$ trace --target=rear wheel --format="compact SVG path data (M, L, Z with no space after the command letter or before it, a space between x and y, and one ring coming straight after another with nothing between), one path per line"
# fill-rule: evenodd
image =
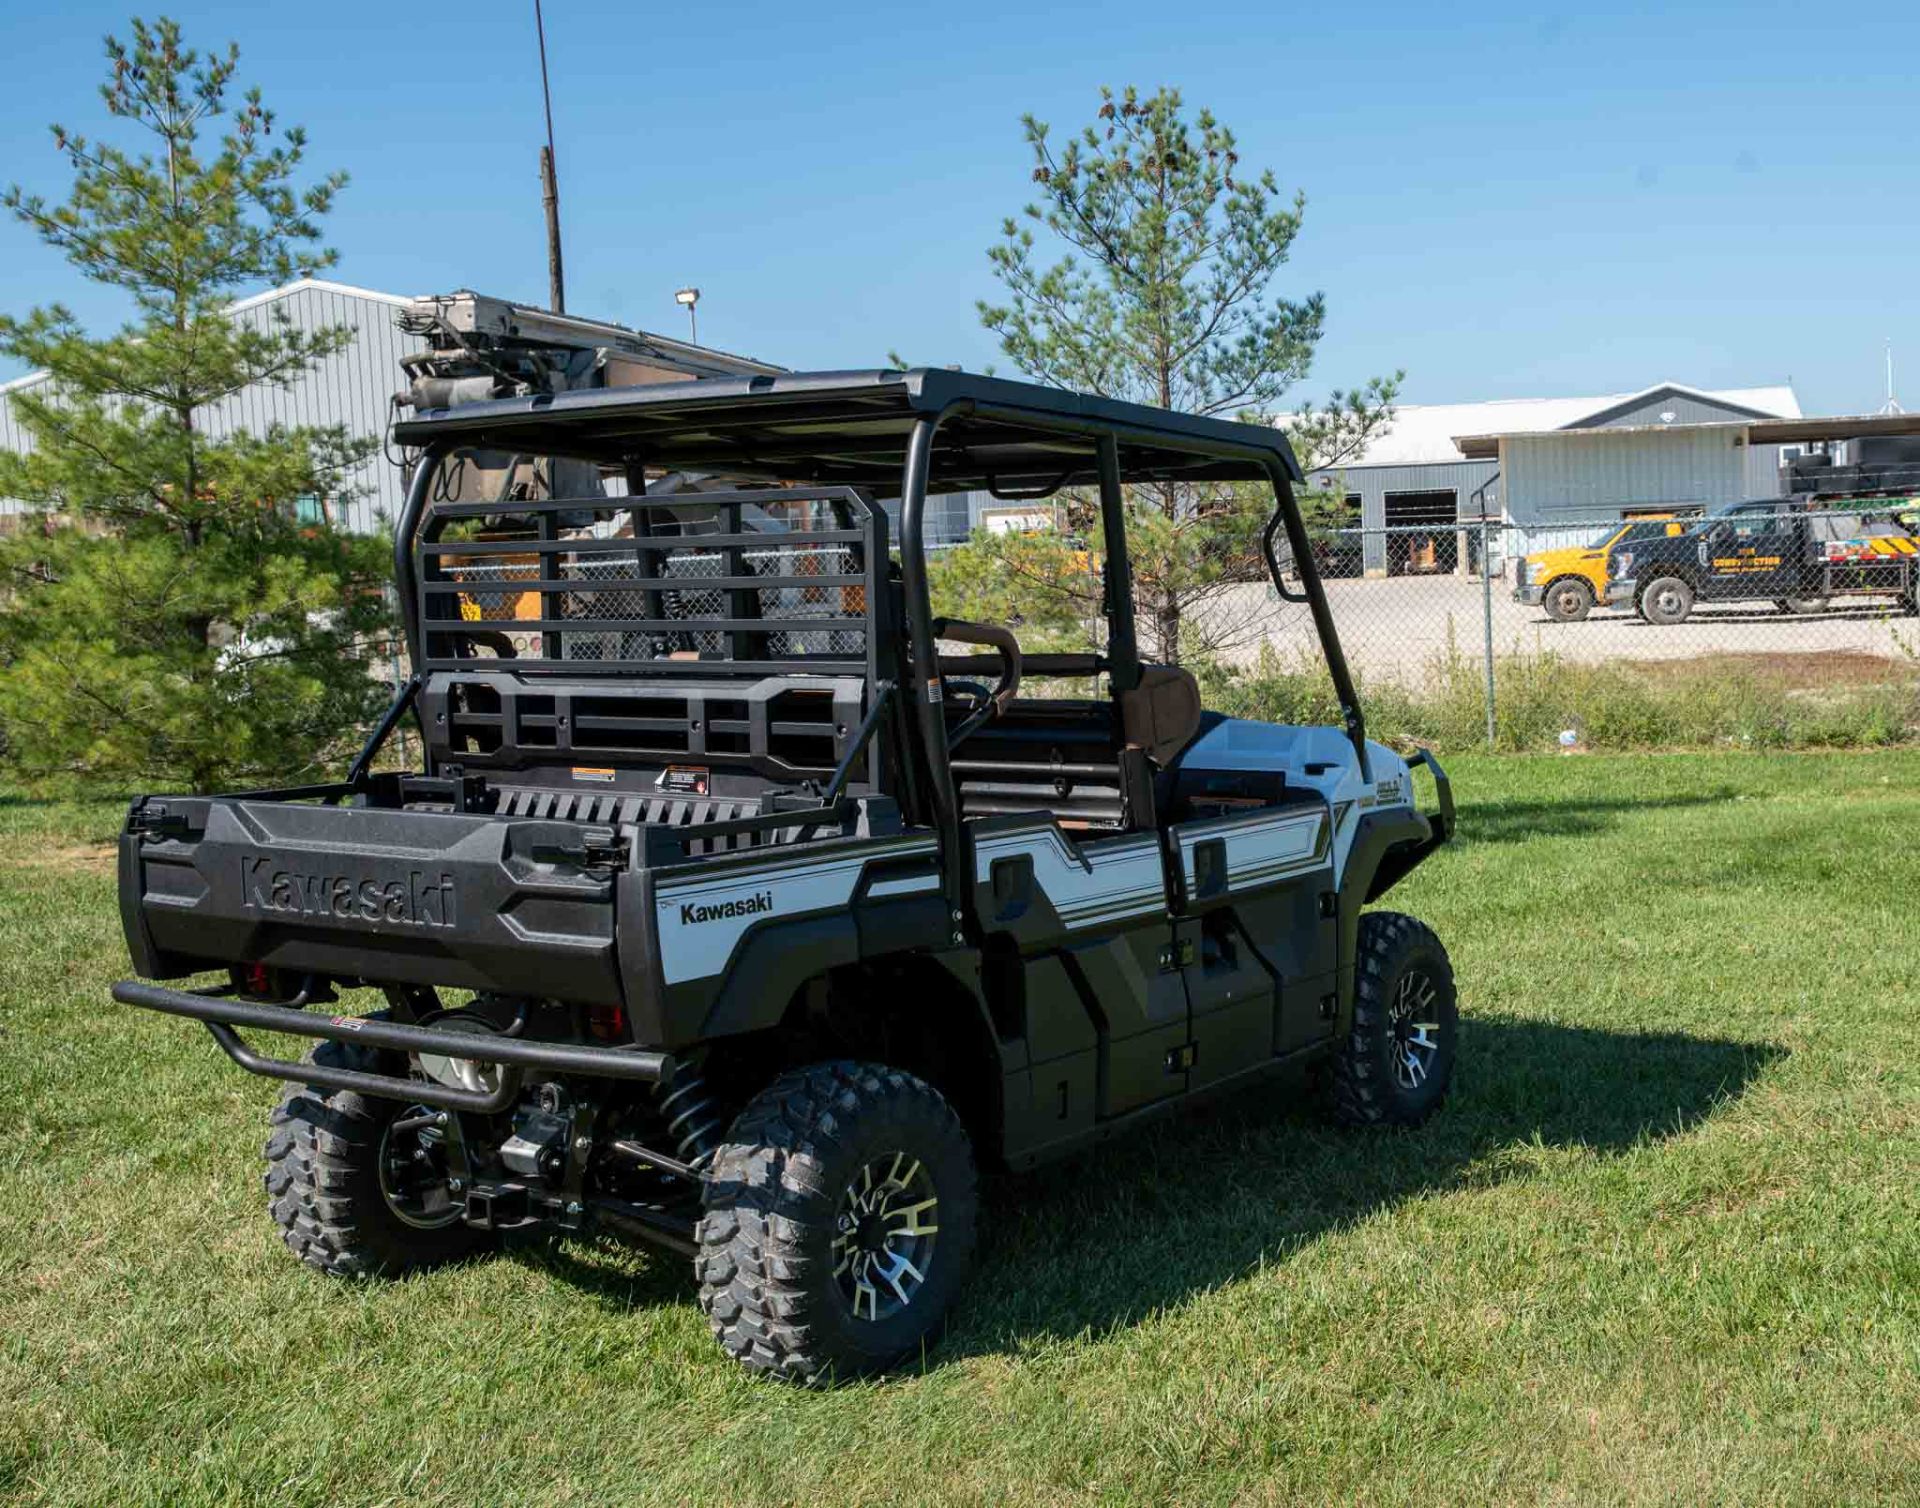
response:
M975 1168L967 1135L947 1102L926 1083L895 1068L835 1061L788 1072L748 1104L714 1156L706 1186L696 1262L701 1304L721 1345L749 1371L807 1385L877 1373L916 1355L939 1334L971 1259L977 1205Z
M441 1118L426 1107L311 1085L292 1085L273 1113L264 1180L272 1213L290 1250L306 1264L339 1277L389 1274L465 1258L491 1247L492 1235L463 1224L463 1207L450 1188ZM386 1074L399 1072L395 1057L353 1043L318 1042L306 1060L318 1066Z
M1542 605L1548 616L1556 621L1569 622L1580 621L1586 618L1594 605L1594 594L1589 584L1581 579L1569 577L1556 581L1547 588L1543 596Z
M1457 1052L1458 1026L1457 1000L1450 962L1437 936L1419 920L1396 912L1370 912L1361 917L1355 964L1355 997L1352 1023L1331 1064L1325 1083L1326 1104L1335 1121L1353 1126L1416 1126L1439 1109L1447 1094Z
M1775 606L1784 613L1800 616L1810 615L1822 612L1828 608L1830 599L1823 597L1788 597L1776 601Z
M1677 625L1688 617L1694 603L1694 594L1691 587L1683 580L1677 577L1668 576L1655 579L1646 586L1640 595L1640 612L1648 622L1663 625Z

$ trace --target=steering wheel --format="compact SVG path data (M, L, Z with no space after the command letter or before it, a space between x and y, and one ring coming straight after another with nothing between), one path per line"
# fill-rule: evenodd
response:
M955 681L947 684L977 692L973 706L948 736L949 753L988 721L1004 714L1018 692L1022 674L1022 657L1018 642L1010 630L1000 626L944 618L934 620L933 627L935 638L992 648L1002 659L1002 673L991 692L975 683Z

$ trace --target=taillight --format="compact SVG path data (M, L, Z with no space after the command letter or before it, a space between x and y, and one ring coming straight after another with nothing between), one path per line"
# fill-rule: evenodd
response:
M594 1004L589 1007L588 1016L589 1030L594 1037L603 1041L625 1041L628 1036L628 1024L623 1005L617 1002L609 1004Z

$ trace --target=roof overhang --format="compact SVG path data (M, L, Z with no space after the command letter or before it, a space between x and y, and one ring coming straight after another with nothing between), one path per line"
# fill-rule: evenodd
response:
M1920 435L1920 414L1865 415L1737 420L1690 424L1578 427L1453 437L1455 444L1467 459L1498 459L1501 441L1512 439L1544 440L1565 436L1626 436L1719 431L1736 433L1749 445L1781 444L1820 440L1839 440L1888 435Z
M962 372L886 369L725 378L516 398L436 410L394 426L394 439L409 448L441 444L576 455L584 459L815 483L857 485L883 497L899 494L908 438L921 418L941 417L930 465L931 491L979 490L1033 496L1098 482L1098 442L1109 434L1119 443L1122 475L1132 481L1259 481L1275 466L1295 482L1303 477L1285 436L1272 426L1201 417Z

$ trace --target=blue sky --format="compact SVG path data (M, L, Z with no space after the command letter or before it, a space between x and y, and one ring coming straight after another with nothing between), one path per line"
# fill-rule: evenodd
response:
M983 250L1028 197L1021 111L1067 128L1091 116L1099 83L1176 84L1236 128L1243 158L1308 193L1306 226L1280 287L1327 293L1329 329L1303 397L1404 366L1410 402L1623 391L1668 378L1713 387L1793 381L1810 413L1878 408L1883 341L1893 339L1908 408L1920 408L1920 111L1913 88L1920 6L1868 2L1830 13L1788 4L1698 4L1560 15L1550 7L1195 5L621 5L552 0L547 17L572 308L580 312L684 334L672 290L698 283L702 340L797 366L876 365L893 348L914 360L984 367L998 355L973 310L993 289ZM330 229L342 280L405 293L464 286L540 301L546 285L535 155L542 134L530 5L175 3L191 41L241 43L244 76L312 136L313 162L353 175ZM0 52L11 59L0 117L0 178L56 194L64 184L44 126L99 129L100 35L125 28L126 9L75 3L0 16ZM80 283L22 227L0 223L0 310L61 298L93 322L119 317L113 297Z

